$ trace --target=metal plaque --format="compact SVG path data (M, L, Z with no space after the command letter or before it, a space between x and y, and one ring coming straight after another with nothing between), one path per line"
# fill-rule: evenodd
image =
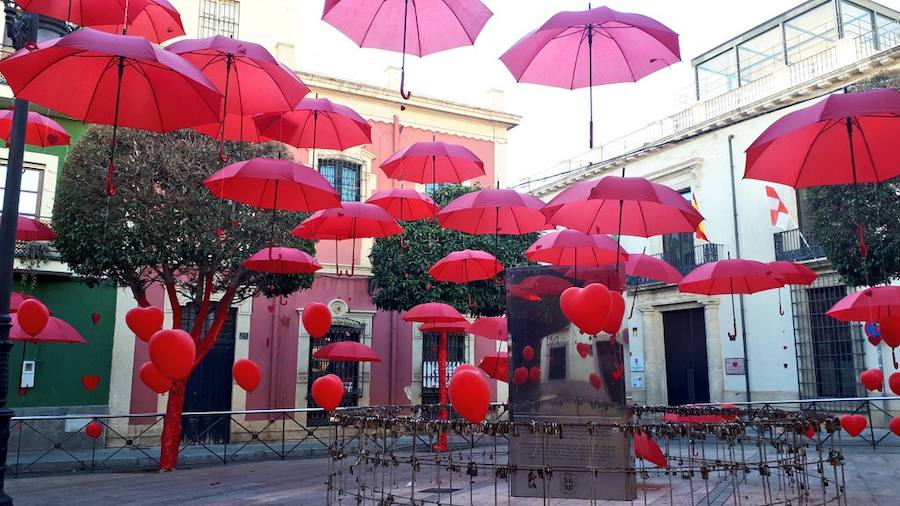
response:
M725 358L725 371L726 375L745 375L745 363L744 358Z

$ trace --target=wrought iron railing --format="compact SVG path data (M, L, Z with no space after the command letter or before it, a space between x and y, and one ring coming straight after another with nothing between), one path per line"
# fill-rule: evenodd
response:
M688 273L692 270L701 265L723 259L725 250L724 245L712 243L705 243L689 248L680 248L653 255L654 257L662 259L670 264L683 275ZM629 276L628 281L629 286L643 286L662 283L655 280L646 278Z
M54 247L50 244L43 242L24 242L20 241L16 243L15 254L16 258L29 259L37 261L48 261L53 260L58 261L62 259L61 253Z
M811 260L826 257L820 245L811 234L808 229L798 228L796 229L788 230L774 234L775 256L776 260L800 261Z

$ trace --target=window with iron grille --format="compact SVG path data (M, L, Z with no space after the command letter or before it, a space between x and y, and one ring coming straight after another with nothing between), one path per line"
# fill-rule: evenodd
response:
M688 272L694 268L697 264L695 256L694 237L694 233L690 232L682 233L668 234L662 235L663 255L663 259L674 266L681 272ZM692 193L690 188L679 190L679 193L688 201L692 201Z
M422 337L423 346L422 359L422 404L439 404L439 389L438 356L440 341L440 335L436 333L424 333ZM452 333L447 335L447 379L448 383L456 367L466 363L466 338L465 334Z
M201 0L200 6L199 23L199 37L203 38L221 35L237 39L239 30L240 4L237 0Z
M25 168L22 175L19 202L19 213L26 216L39 218L42 186L43 171L39 169L29 168ZM5 193L6 169L6 161L0 163L0 203L3 200Z
M328 344L343 341L350 341L359 342L364 332L364 325L352 319L342 318L335 318L325 337L322 339L311 341L309 347L309 364L307 386L307 399L308 407L318 407L312 396L312 386L316 379L329 374L334 374L341 378L345 388L345 393L340 406L356 406L361 396L359 378L360 366L358 362L324 360L315 358L314 354ZM312 427L316 426L327 425L329 417L325 412L318 411L307 413L307 425Z
M333 159L322 159L318 160L318 167L319 171L334 187L338 192L342 201L351 202L359 202L361 194L361 187L360 183L362 164L343 159L335 158Z
M837 273L821 275L810 287L794 286L791 291L793 311L798 380L801 398L856 397L864 394L857 380L864 367L863 333L859 325L839 321L827 316L826 312L839 300L848 294L849 290Z

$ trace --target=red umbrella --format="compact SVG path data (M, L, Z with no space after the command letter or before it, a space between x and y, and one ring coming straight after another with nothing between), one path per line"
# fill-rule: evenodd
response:
M557 296L567 289L573 286L570 282L563 278L558 276L546 275L534 275L526 278L510 287L509 293L512 295L522 299L535 301L540 300L541 296Z
M678 35L662 24L644 15L618 12L606 7L598 7L587 11L561 12L553 16L538 29L525 36L502 56L501 60L518 81L571 89L588 87L591 101L590 146L593 149L593 86L600 84L634 82L651 73L680 61Z
M412 221L433 218L441 208L428 196L411 189L403 188L394 188L396 189L384 190L376 193L366 200L367 203L376 205L384 209L394 218L401 221Z
M477 319L469 325L467 331L472 334L482 337L499 341L508 341L508 335L507 320L506 316L500 316L496 317L481 317Z
M174 6L167 0L147 0L145 8L135 15L130 17L127 34L131 35L142 36L155 43L159 44L176 37L185 35L185 33L180 14ZM110 24L92 26L98 30L118 34L124 33L124 28L122 16L120 13L117 20Z
M777 261L767 263L772 275L780 280L782 284L803 285L810 285L817 279L818 275L806 266L787 261ZM780 287L778 290L779 306L779 313L784 316L784 311L782 307Z
M441 227L477 235L517 235L530 233L546 229L546 222L541 210L545 204L539 199L527 194L522 194L510 189L487 189L464 194L452 201L438 213L437 218Z
M70 325L62 319L51 316L45 328L35 336L31 336L27 334L19 327L16 313L11 314L12 324L10 331L9 339L13 341L22 341L36 343L52 342L85 344L86 340Z
M402 233L403 229L396 222L385 210L372 204L353 202L343 202L339 208L327 209L318 211L302 222L292 231L292 235L305 239L316 240L343 240L350 239L354 240L350 271L345 275L352 276L355 271L355 240L359 238L372 238L385 237ZM336 274L341 275L337 262L337 241L336 244Z
M429 302L416 305L408 311L404 313L402 317L404 321L426 323L437 323L462 322L466 320L454 307L444 303L434 302Z
M593 235L575 230L567 229L546 234L537 239L525 252L526 258L532 261L547 263L558 266L599 266L619 262L625 262L628 258L628 254L617 245L616 241L605 235Z
M668 463L665 455L657 443L644 432L634 434L634 451L635 457L652 463L661 468L667 467Z
M390 178L419 183L460 183L464 181L485 175L484 163L473 153L469 149L459 145L442 142L434 141L432 142L417 142L392 155L381 164L382 171Z
M25 300L33 299L38 300L36 297L27 294L23 294L18 292L11 292L11 295L9 312L12 313L17 311L20 304Z
M67 131L57 122L47 117L29 110L27 119L26 130L25 143L29 145L42 147L59 146L64 146L70 144L70 137ZM13 110L4 110L0 112L0 137L9 143L12 124Z
M900 286L878 286L864 289L850 294L844 297L831 307L826 314L837 320L846 322L857 321L865 322L882 320L892 315L900 314Z
M503 271L504 267L492 254L483 251L466 249L461 251L455 251L450 253L437 262L429 269L429 273L435 280L448 282L463 283L494 278L498 273Z
M256 158L239 162L224 167L206 179L204 183L214 195L261 208L300 211L313 211L339 207L341 203L337 191L323 176L311 168L288 160L261 158Z
M19 7L23 10L62 20L68 21L76 25L85 26L105 25L122 23L125 17L127 5L128 21L137 19L142 11L148 6L149 0L15 0Z
M50 227L39 220L20 215L17 218L16 241L51 241L57 237Z
M225 113L217 123L218 129L216 137L221 141L228 140L244 141L249 140L259 141L259 137L251 116L258 113L279 112L289 111L308 94L309 90L296 74L280 63L261 45L218 35L210 38L181 40L167 47L168 51L182 56L198 68L221 90L224 97L222 109ZM196 130L209 134L211 126L207 125ZM224 154L220 152L220 158L224 158ZM226 128L229 123L233 128Z
M468 321L462 320L464 321L446 322L440 322L424 323L419 326L420 333L449 333L466 334L469 326Z
M493 13L478 0L386 0L375 2L367 0L326 0L323 12L323 20L335 27L360 46L402 52L401 77L401 95L407 99L412 95L405 91L405 64L406 54L422 56L449 49L473 44L487 21Z
M321 265L312 256L305 252L293 248L281 247L270 247L261 250L250 257L241 264L245 268L255 271L282 274L292 274L311 273L321 269Z
M867 183L884 181L900 176L900 157L896 148L896 140L900 134L900 91L892 89L881 89L864 92L832 95L806 108L789 113L774 123L757 138L747 150L745 177L785 184L797 188L825 185Z
M682 280L683 275L670 264L659 258L641 253L630 253L625 265L626 274L631 276L640 277L671 284L678 283Z
M507 352L499 352L494 356L485 356L479 364L478 367L491 377L500 381L507 382L509 377L508 368L509 360Z
M339 341L324 346L318 350L313 354L313 358L323 360L356 362L381 362L380 357L368 346L362 343L351 341Z
M113 138L110 145L110 160L107 177L107 193L115 195L113 180L117 128L121 126L163 132L219 121L222 97L216 88L198 69L182 58L151 43L146 38L108 34L90 29L81 29L63 37L38 43L35 49L23 49L0 61L0 70L17 97L32 101L83 122L113 125Z

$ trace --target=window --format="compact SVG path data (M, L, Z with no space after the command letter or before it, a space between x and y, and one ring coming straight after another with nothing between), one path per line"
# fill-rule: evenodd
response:
M900 24L897 20L878 14L876 17L877 30L879 47L881 49L885 49L900 45Z
M787 52L787 60L789 64L793 64L826 50L830 43L836 39L836 21L834 5L829 2L797 16L785 22L784 27Z
M422 334L422 404L439 404L439 386L438 357L440 341L440 334L427 332ZM446 373L448 382L456 368L466 362L466 335L459 333L449 333L447 337L447 364Z
M19 214L35 217L39 217L43 171L39 169L29 168L25 168L22 177L19 206ZM5 195L6 169L5 161L0 167L0 202L2 202Z
M696 68L696 75L698 91L698 99L703 100L728 92L738 87L737 72L737 65L735 53L734 49L729 50L699 64Z
M563 346L557 346L549 348L548 376L548 380L567 380L567 347Z
M356 202L360 200L361 193L360 188L361 164L342 159L318 159L318 170L334 187L338 192L342 201L351 202Z
M783 62L783 41L781 27L775 27L743 43L738 46L738 56L740 71L740 84L744 85L773 73L779 64Z
M238 32L240 13L240 3L236 0L201 0L199 20L199 38L211 37L217 35L222 35L234 38L238 38Z
M869 37L873 31L873 15L872 11L863 8L845 0L841 2L841 15L842 37L856 38L864 35Z
M694 232L686 232L684 233L666 234L662 236L663 250L663 259L674 266L678 270L683 273L688 272L697 266L694 247ZM692 193L690 189L678 190L689 202L692 198Z
M425 193L428 195L433 196L435 192L448 184L449 183L425 183Z

